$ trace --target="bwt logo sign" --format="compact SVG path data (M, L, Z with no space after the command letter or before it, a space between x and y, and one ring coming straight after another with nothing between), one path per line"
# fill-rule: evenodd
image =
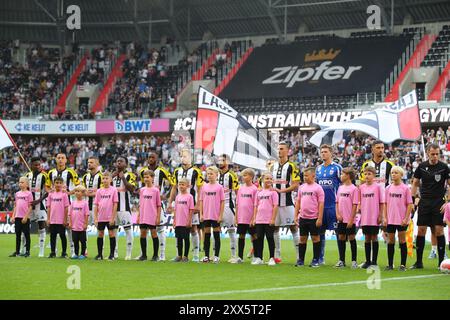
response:
M66 27L70 30L80 30L81 28L81 10L79 6L77 5L71 5L67 7L66 13L69 15L66 20Z

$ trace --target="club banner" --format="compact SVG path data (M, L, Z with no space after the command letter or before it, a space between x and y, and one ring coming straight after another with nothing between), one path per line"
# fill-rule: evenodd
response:
M200 86L198 94L198 105L194 145L194 149L205 151L213 155L218 155L227 154L233 163L257 169L266 170L266 162L271 156L272 149L267 140L236 111L222 100Z
M251 99L264 97L283 98L287 97L330 96L350 95L359 92L380 92L381 87L406 48L410 41L410 37L388 37L364 39L332 37L328 37L317 41L305 42L282 45L272 45L256 48L242 67L221 94L220 98L233 99Z
M360 117L349 121L331 124L321 123L316 123L322 129L310 138L310 142L317 146L324 144L329 144L334 145L342 141L344 132L351 131L357 131L365 133L388 144L398 140L414 141L419 139L422 133L416 94L415 90L411 92L389 105L366 113Z

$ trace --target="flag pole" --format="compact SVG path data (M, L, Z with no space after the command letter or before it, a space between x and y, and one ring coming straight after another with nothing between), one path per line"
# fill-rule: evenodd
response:
M427 159L425 146L423 135L421 135L421 140L422 144L424 161L428 160Z
M25 165L27 167L28 171L32 171L31 170L27 162L24 158L13 138L11 136L6 128L3 123L1 119L0 120L0 124L3 128L4 130L7 134L9 138L13 144L13 145L18 153L21 159Z

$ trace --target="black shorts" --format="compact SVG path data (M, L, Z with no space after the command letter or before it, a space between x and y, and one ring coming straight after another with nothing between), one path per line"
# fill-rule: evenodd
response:
M153 230L151 229L156 229L156 226L147 224L139 224L140 229L149 229Z
M307 236L310 234L311 236L315 236L319 235L319 229L316 225L316 223L317 219L306 219L300 218L299 221L300 236Z
M378 235L380 228L379 226L362 226L363 234L366 235Z
M441 208L445 203L444 199L438 198L436 199L420 199L418 207L418 212L417 225L420 226L445 226L445 223L443 221L443 213L439 212Z
M253 235L257 232L256 231L255 227L250 227L250 225L248 224L238 224L237 229L237 234L242 235L242 234L244 235L248 233L251 235Z
M175 237L178 238L189 238L190 234L190 228L183 226L176 226L175 229Z
M65 233L66 228L65 227L63 224L50 224L49 227L49 232L54 234L58 234Z
M212 228L220 227L220 223L219 225L218 221L212 220L205 220L203 221L204 227L205 228L213 227Z
M337 228L337 233L340 235L355 235L356 233L356 227L354 223L351 228L347 228L347 223L343 223L339 222Z
M386 228L386 232L389 233L395 233L396 231L401 232L406 231L408 227L409 226L393 225L388 224Z
M199 225L198 223L197 228L202 229L204 229L204 222L199 222Z
M97 230L98 229L100 231L104 231L106 227L107 228L111 231L118 228L118 227L119 226L115 225L110 226L109 223L110 222L98 222Z

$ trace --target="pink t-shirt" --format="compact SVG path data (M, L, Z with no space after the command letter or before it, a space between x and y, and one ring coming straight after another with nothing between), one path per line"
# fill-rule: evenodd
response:
M361 226L377 226L379 225L377 221L380 213L380 203L385 203L385 195L384 188L380 184L374 183L370 186L365 183L359 186L360 193L361 213Z
M98 209L98 222L108 222L112 219L113 209L114 203L118 203L118 190L114 187L110 186L107 188L101 188L97 190L96 195L94 199L94 205L96 205Z
M300 202L300 212L295 214L298 214L300 218L307 219L317 219L319 212L319 203L324 203L325 194L322 187L318 184L314 182L315 183L309 184L305 183L300 186L298 190L298 198Z
M450 222L450 203L448 203L445 205L444 216L444 221ZM450 227L447 227L448 231L448 241L450 241Z
M218 221L220 216L220 211L221 201L225 201L225 198L223 186L218 183L213 184L207 183L202 187L201 191L200 200L203 201L203 220L211 220Z
M192 194L188 193L184 194L179 193L181 194L178 194L175 200L175 223L176 227L180 226L181 227L185 227L189 225L190 223L189 219L190 215L190 210L193 210L195 208L194 201Z
M27 213L30 207L30 205L33 200L33 196L31 191L18 191L15 195L15 205L16 209L15 216L17 218L24 218Z
M47 208L50 207L50 224L64 224L65 212L65 208L70 205L67 192L50 192L47 198Z
M156 226L157 216L157 208L161 207L161 203L160 192L158 188L154 187L144 187L140 189L140 195L139 199L140 203L140 219L139 224L146 224Z
M386 197L387 215L387 223L391 225L401 225L402 221L405 219L408 205L412 203L412 198L410 188L402 183L400 185L396 185L392 184L387 187L385 197ZM408 217L407 221L409 224L410 217Z
M353 205L358 205L359 201L359 193L358 189L355 185L351 184L349 185L341 185L338 189L337 193L336 202L338 205L339 212L343 218L342 223L348 223L352 216Z
M89 206L88 201L84 200L78 201L80 200L74 200L69 207L69 215L71 223L72 229L74 231L85 231L85 225L86 219L89 215Z
M263 189L258 191L255 201L255 206L257 206L257 212L256 217L255 224L270 224L272 217L273 211L273 207L278 204L279 197L277 192L269 189Z
M258 189L255 185L247 186L242 184L237 193L237 199L236 199L238 214L238 224L250 224L252 218L254 213L255 202L258 191Z

